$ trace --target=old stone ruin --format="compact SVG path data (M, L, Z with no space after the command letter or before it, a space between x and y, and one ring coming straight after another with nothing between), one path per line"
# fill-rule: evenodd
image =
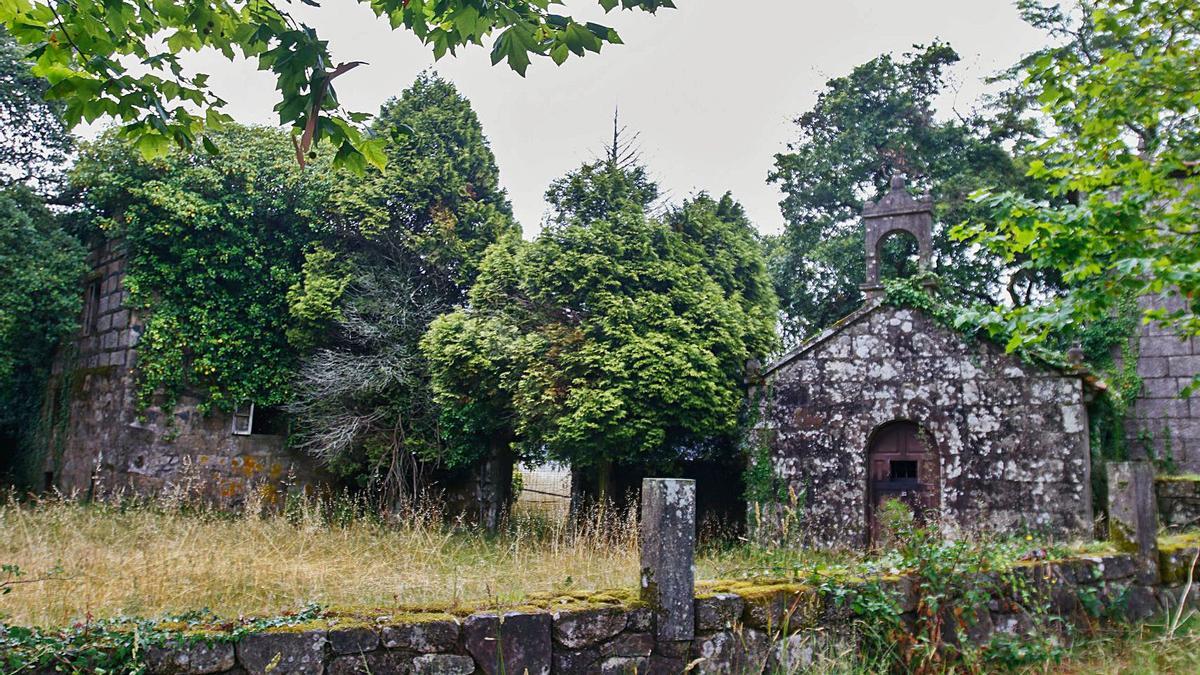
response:
M202 400L195 392L185 392L171 411L155 407L138 412L135 375L137 344L145 328L137 311L129 306L129 292L124 287L127 253L123 240L103 238L89 250L88 261L91 271L84 283L84 304L78 332L57 358L46 405L51 449L44 468L44 488L89 497L106 490L127 489L147 495L186 484L218 503L241 500L251 489L283 490L285 482L300 485L320 480L320 471L309 458L285 448L286 421L277 411L256 409L251 401L232 413L213 411L203 415L198 408Z
M1093 525L1088 404L1105 386L1079 367L1057 365L1034 355L1013 355L987 339L964 336L948 318L919 307L898 305L887 298L880 277L880 250L891 234L911 235L918 243L920 266L928 270L932 256L932 204L929 198L912 198L898 177L885 197L864 209L867 270L864 306L765 367L757 439L774 474L786 487L801 521L804 543L824 547L859 547L875 541L881 505L890 498L904 501L916 512L938 518L948 534L967 529L1006 532L1028 529L1064 538L1090 536ZM1195 357L1181 354L1198 346L1155 331L1145 334L1140 371L1160 373L1170 386L1151 378L1131 420L1131 428L1177 429L1177 436L1192 438L1200 401L1159 398L1196 372ZM1190 440L1179 458L1194 469L1200 458Z
M762 399L757 439L765 447L773 473L803 502L808 543L824 546L860 546L871 541L878 505L893 496L920 510L937 512L950 530L966 526L1002 530L1026 527L1062 536L1086 534L1093 523L1087 403L1103 391L1103 384L1081 370L1009 354L986 339L969 338L923 308L890 303L880 280L880 247L893 235L914 237L922 268L932 261L932 204L928 198L912 198L898 178L887 195L865 209L867 275L864 306L773 362L748 381ZM44 466L45 487L85 496L109 487L151 494L187 483L218 502L235 502L265 485L270 493L328 481L311 459L286 447L287 416L247 401L234 412L200 412L201 396L185 393L172 409L136 410L137 344L144 326L124 286L127 251L122 240L104 239L92 246L78 333L56 361L53 385L45 406L51 451ZM1167 457L1183 471L1200 472L1200 398L1180 399L1177 394L1200 369L1200 339L1183 340L1150 323L1133 338L1127 358L1135 358L1144 386L1127 420L1129 445L1155 458ZM726 503L740 499L739 485L720 476L736 467L720 467L702 497ZM643 474L622 471L622 490L632 490ZM1143 298L1142 306L1168 306L1177 299Z

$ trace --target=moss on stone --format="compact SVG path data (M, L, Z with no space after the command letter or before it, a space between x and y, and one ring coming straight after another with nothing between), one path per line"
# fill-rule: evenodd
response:
M1179 475L1159 475L1155 477L1156 482L1171 483L1195 483L1200 488L1200 474L1181 474Z
M1159 538L1159 568L1162 581L1167 584L1179 584L1186 583L1190 577L1193 582L1200 581L1197 577L1199 571L1192 567L1200 553L1200 531L1193 531L1180 534Z
M1194 549L1200 547L1200 531L1191 531L1158 538L1158 545L1160 552L1179 552L1188 549Z

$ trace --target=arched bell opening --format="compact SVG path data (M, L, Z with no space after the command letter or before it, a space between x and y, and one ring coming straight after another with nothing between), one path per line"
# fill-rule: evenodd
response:
M878 262L880 280L912 277L920 272L924 263L920 243L914 234L906 230L892 230L881 236L876 245L875 255Z
M881 532L879 515L881 507L890 499L898 500L910 508L919 522L930 520L940 511L940 459L933 439L926 430L916 423L908 420L896 420L877 427L871 434L867 451L867 503L868 545L873 546L878 543Z

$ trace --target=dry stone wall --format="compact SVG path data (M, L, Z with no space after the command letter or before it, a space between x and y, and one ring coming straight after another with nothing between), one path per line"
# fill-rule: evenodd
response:
M823 547L862 546L867 538L868 489L867 456L873 432L888 423L901 420L918 424L939 458L937 493L942 519L950 530L961 528L1006 531L1029 528L1060 536L1088 534L1092 525L1088 423L1083 382L1079 376L1031 365L987 341L968 342L918 309L895 308L876 301L853 314L826 332L784 357L769 369L759 425L760 441L768 445L774 473L802 498L801 508L807 543Z
M379 675L398 673L454 675L512 673L537 675L599 673L684 673L736 673L797 672L832 653L856 646L860 618L832 594L800 584L733 582L705 587L694 602L694 638L689 640L656 640L653 611L637 603L579 595L552 599L540 607L504 612L484 612L461 616L437 613L404 616L331 614L317 621L244 636L235 641L219 633L198 634L152 647L146 655L150 673L164 675L258 674ZM1047 619L1052 616L1088 625L1103 617L1143 620L1181 601L1182 586L1176 574L1164 573L1165 586L1141 586L1136 582L1134 560L1125 554L1023 564L1013 570L1011 581L990 584L996 592L945 638L984 645L996 638L1029 636L1038 631L1059 631L1065 623ZM913 625L920 591L918 579L900 577L878 580L901 613L900 625ZM1183 559L1195 552L1194 547L1163 554ZM983 574L976 586L987 585ZM1189 601L1200 603L1195 591Z
M1188 476L1158 476L1155 487L1159 518L1162 525L1170 531L1179 532L1190 529L1200 528L1200 476L1192 475Z

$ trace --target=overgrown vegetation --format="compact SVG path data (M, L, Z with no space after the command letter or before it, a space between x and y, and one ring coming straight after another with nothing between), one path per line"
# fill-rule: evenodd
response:
M113 668L110 672L133 672L147 646L187 631L215 631L220 639L235 639L250 632L308 622L324 615L428 611L464 614L485 606L516 606L567 593L586 599L591 588L618 589L595 597L619 597L637 587L637 535L635 513L610 510L567 526L518 511L495 538L446 522L435 512L408 512L382 516L355 499L292 499L280 510L266 510L253 499L239 512L213 512L180 495L173 499L84 504L61 500L0 505L0 526L9 536L0 543L0 559L9 561L0 573L0 625L0 643L11 668L35 658L51 663L72 653L66 672ZM850 660L816 662L817 672L865 672L896 668L904 672L978 671L1072 662L1068 641L1100 640L1130 650L1132 642L1111 642L1118 633L1071 633L1049 611L1049 595L1026 566L1085 553L1104 553L1103 547L1062 544L1049 547L1028 537L986 537L946 542L936 528L918 526L905 508L892 505L885 509L886 548L874 554L828 553L736 543L723 538L702 541L696 569L702 590L739 592L749 599L791 588L814 589L835 607L854 612L856 629L865 637ZM984 606L989 598L1003 598L1039 631L1019 639L1002 636L982 644L950 638L972 632L976 619L969 608ZM901 623L895 579L910 574L918 600L913 624ZM1195 623L1182 614L1167 638L1159 631L1161 650L1172 654L1180 642L1194 644ZM1118 614L1121 607L1081 596L1082 610L1100 619Z
M490 248L466 306L435 321L421 346L430 362L435 392L443 410L443 426L455 452L481 459L480 453L514 450L524 459L535 460L548 456L594 475L605 498L608 475L614 462L662 468L687 455L730 455L736 443L746 360L773 350L775 301L752 226L730 194L716 200L702 193L661 215L648 211L659 190L635 159L624 158L618 137L606 158L583 166L554 184L546 195L556 216L534 241L507 240Z
M59 119L57 107L44 99L45 83L29 74L25 51L0 29L0 482L35 487L47 449L42 396L51 373L51 360L62 338L77 327L81 307L79 282L85 272L83 248L45 200L61 187L65 158L73 143Z
M266 407L287 401L297 358L286 337L295 324L288 312L288 289L300 282L304 253L331 234L321 206L330 189L328 171L303 171L294 164L284 133L265 128L232 126L217 137L227 147L220 155L175 153L161 159L145 160L112 132L84 148L72 173L72 186L81 196L80 226L90 244L96 235L122 239L129 252L125 286L130 292L129 306L141 314L146 326L138 344L138 396L141 407L158 404L170 415L179 396L187 391L201 395L200 408L229 409L246 400Z

